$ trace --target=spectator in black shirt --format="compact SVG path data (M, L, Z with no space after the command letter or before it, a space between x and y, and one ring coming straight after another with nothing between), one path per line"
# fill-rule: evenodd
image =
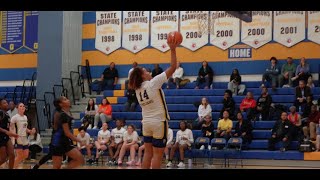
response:
M137 104L138 104L138 102L135 91L136 90L128 89L126 93L127 101L125 104L125 110L126 112L131 111L129 112L134 112Z
M96 93L100 94L100 92L106 89L110 89L113 90L115 85L117 84L118 80L118 71L115 67L115 63L113 62L111 62L109 66L109 67L106 68L102 74L99 82L100 84L100 88L98 92Z
M268 90L265 86L261 88L263 89L262 90L261 95L257 100L257 104L256 111L257 114L261 114L263 120L268 120L269 118L269 113L272 101L272 97L268 94Z
M199 84L205 82L205 89L209 89L210 85L212 84L213 78L213 72L212 68L208 65L207 61L203 61L202 63L202 67L199 69L198 76L196 81L196 85L195 89L199 89Z
M245 85L243 84L241 84L241 75L239 73L238 69L234 69L230 77L230 82L228 84L228 89L232 91L233 95L243 95L243 93L245 90Z
M290 144L292 139L293 125L287 118L287 114L286 112L282 112L281 115L281 119L277 121L276 122L272 130L272 136L269 140L268 145L268 150L273 151L275 150L275 144L280 141L282 141L282 148L280 148L280 152L281 150L282 152L288 150Z
M158 65L160 64L156 64L155 63L154 68L152 71L152 78L156 76L157 75L161 74L163 71L163 69Z
M250 144L252 140L252 132L253 128L251 123L252 122L243 120L243 116L241 112L238 112L237 115L237 119L238 121L235 126L235 131L233 135L233 137L241 137L243 141L242 144L244 145L243 147L244 149L248 149L248 144Z
M224 94L224 98L222 102L223 106L221 111L220 112L220 116L219 116L221 120L223 117L223 112L228 110L229 114L230 119L234 119L235 106L235 102L232 97L232 92L230 90L226 90Z

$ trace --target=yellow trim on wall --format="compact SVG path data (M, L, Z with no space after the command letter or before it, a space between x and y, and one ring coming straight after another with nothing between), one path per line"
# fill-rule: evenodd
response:
M37 67L37 53L30 53L26 54L14 54L0 55L0 69L5 68L33 68Z
M96 28L95 24L83 24L82 27L82 39L95 39L95 34Z

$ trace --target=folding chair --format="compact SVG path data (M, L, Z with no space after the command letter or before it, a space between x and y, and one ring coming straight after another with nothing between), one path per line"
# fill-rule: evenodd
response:
M242 145L243 141L242 138L230 138L227 143L226 147L227 151L226 160L227 158L228 168L230 165L230 158L234 158L236 163L235 162L235 166L236 168L239 160L241 163L241 167L243 167L242 152Z
M208 158L212 158L213 158L213 154L211 153L216 153L214 154L218 157L222 152L224 159L224 163L223 163L226 168L226 158L225 154L226 144L227 143L225 138L213 138L211 141L211 151L210 149ZM209 159L209 163L211 163L210 160L211 159Z
M193 152L194 153L196 154L193 159L194 159L194 163L198 164L197 163L197 157L207 157L207 151L208 153L207 149L210 144L210 139L207 137L198 137L195 141L195 148ZM202 150L198 149L203 145L204 145L206 149Z

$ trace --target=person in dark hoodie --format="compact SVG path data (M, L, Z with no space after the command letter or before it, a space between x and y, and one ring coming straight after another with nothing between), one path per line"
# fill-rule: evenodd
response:
M262 85L260 86L264 87L265 86L264 84L266 80L269 81L271 81L273 91L274 90L275 90L277 86L280 72L280 67L277 66L277 59L275 57L271 57L270 60L271 66L267 68L265 73L263 74L262 81Z
M261 96L257 99L256 114L256 115L261 114L262 119L264 120L268 120L269 118L269 114L272 101L272 97L268 94L268 89L266 87L262 87L262 89Z
M238 112L237 115L237 119L238 121L235 126L235 131L233 135L233 137L241 137L243 141L243 149L248 149L248 144L250 144L252 140L252 132L253 128L251 122L249 121L245 121L241 112Z
M282 146L280 149L281 152L287 151L291 142L292 138L293 124L288 120L286 112L283 112L282 111L280 120L276 121L276 122L272 130L272 135L268 142L268 150L270 151L274 151L275 149L275 144L280 141L282 141Z
M239 73L238 69L234 69L230 77L230 82L228 84L228 89L232 91L233 95L243 95L243 94L245 90L245 85L243 84L241 84L241 75Z
M209 89L210 85L212 84L213 78L213 71L211 67L209 66L207 61L203 61L202 63L202 67L199 69L198 76L196 81L196 85L195 89L199 89L199 84L205 82L205 89Z
M230 90L226 90L224 93L224 98L222 102L223 106L221 111L220 112L220 116L219 116L221 120L223 117L223 112L228 110L229 114L230 119L234 119L235 106L235 102L233 98L232 97L232 92Z

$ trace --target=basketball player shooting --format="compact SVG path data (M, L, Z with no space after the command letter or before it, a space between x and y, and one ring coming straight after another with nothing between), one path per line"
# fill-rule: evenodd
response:
M181 44L182 40L182 35L178 32L169 32L167 42L170 48L171 52L171 63L169 68L164 72L152 78L145 68L140 67L136 67L132 72L129 79L129 88L134 89L136 93L137 98L142 109L142 133L143 131L145 149L142 166L142 168L147 169L151 168L153 169L157 169L161 168L161 164L163 155L167 140L167 135L168 121L170 118L168 113L168 109L166 104L164 94L161 87L175 71L177 62L176 53L176 47Z

